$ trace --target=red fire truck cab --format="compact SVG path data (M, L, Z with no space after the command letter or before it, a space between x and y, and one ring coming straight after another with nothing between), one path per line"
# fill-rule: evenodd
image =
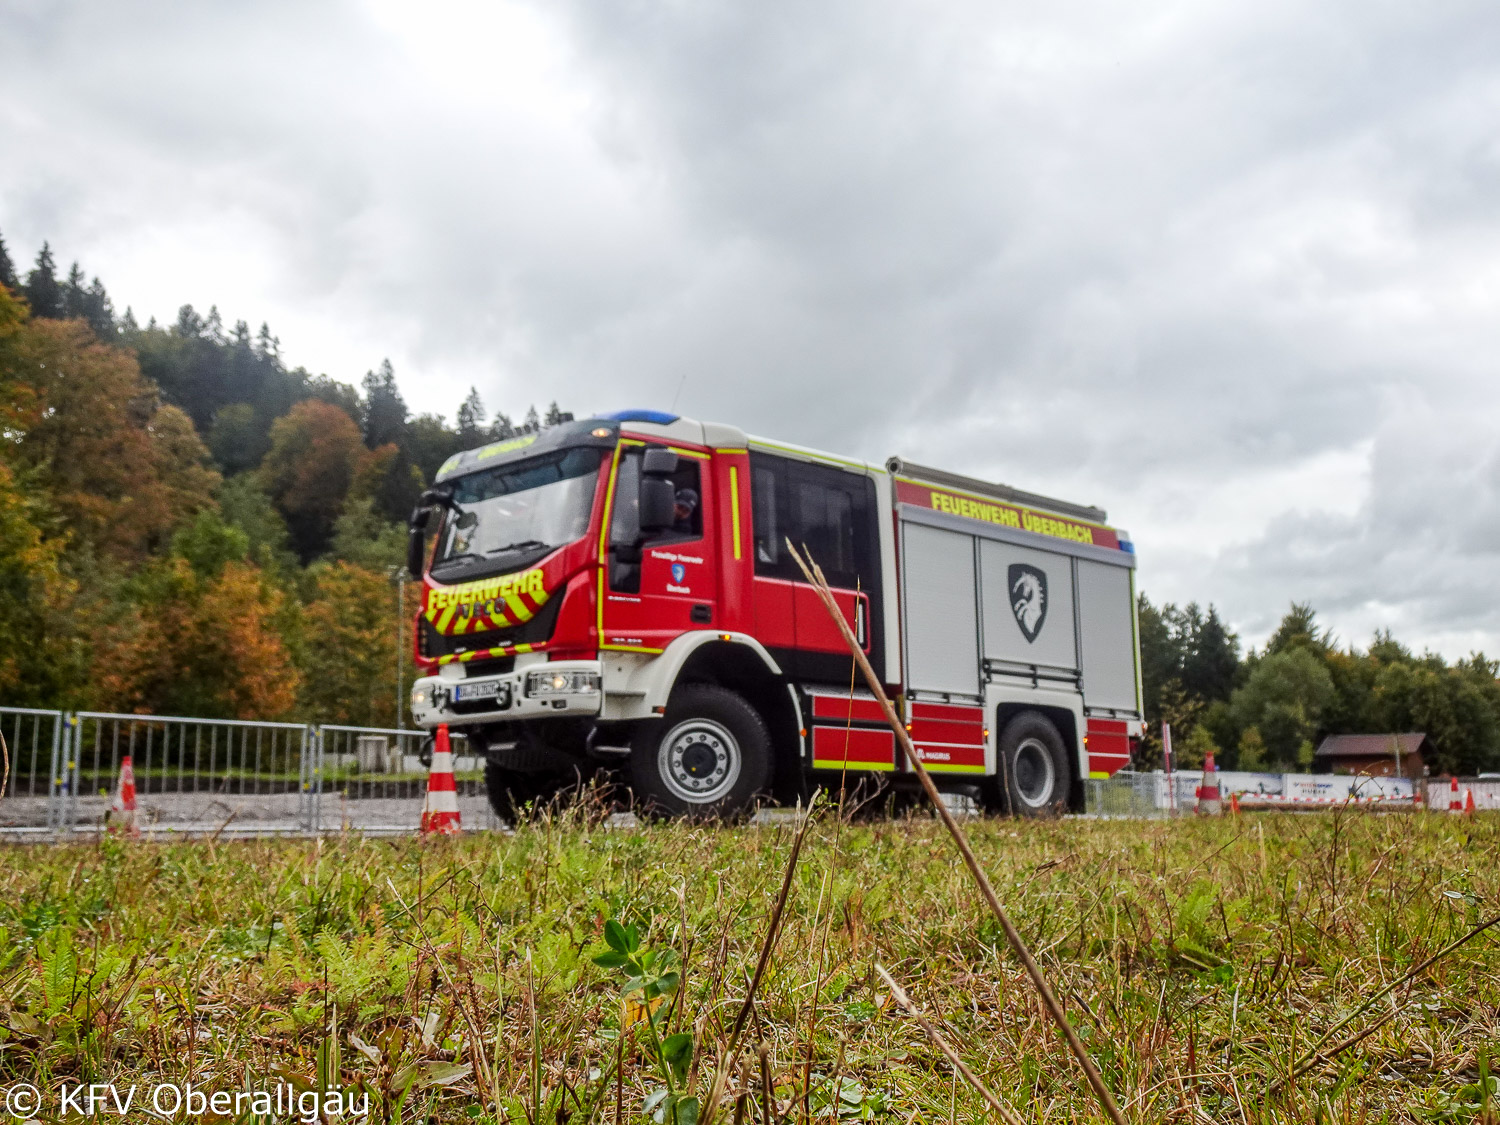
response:
M1143 728L1131 542L1100 511L892 459L879 466L749 436L731 426L649 411L622 411L467 451L448 460L412 518L410 570L422 576L411 714L420 726L460 729L485 760L489 794L501 815L604 768L621 774L639 805L664 815L723 815L768 796L790 799L816 784L879 775L900 786L913 779L836 626L786 550L787 540L806 548L833 586L838 604L937 781L975 794L990 808L1044 816L1079 803L1084 776L1106 776L1125 765Z

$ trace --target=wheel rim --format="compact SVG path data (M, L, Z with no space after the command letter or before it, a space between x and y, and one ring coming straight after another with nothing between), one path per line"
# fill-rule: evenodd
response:
M669 731L660 744L658 755L659 774L669 791L678 798L691 804L706 804L720 799L732 789L740 776L742 755L737 740L725 726L711 720L696 718L680 723Z
M1051 802L1056 785L1056 767L1049 748L1037 738L1026 738L1017 748L1014 760L1015 787L1023 803L1032 808L1041 807Z

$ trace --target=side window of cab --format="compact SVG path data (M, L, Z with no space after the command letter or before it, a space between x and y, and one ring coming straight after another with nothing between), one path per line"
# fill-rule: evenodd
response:
M611 512L609 544L610 590L622 593L638 593L640 589L642 552L645 547L702 539L703 534L702 476L697 458L681 456L671 478L674 494L673 522L668 530L643 538L640 529L639 494L643 448L635 445L622 452L616 477Z

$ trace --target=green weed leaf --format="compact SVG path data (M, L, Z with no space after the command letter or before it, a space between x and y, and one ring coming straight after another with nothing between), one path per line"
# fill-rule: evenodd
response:
M667 1037L662 1044L662 1057L671 1069L678 1082L682 1082L685 1078L692 1058L693 1048L691 1033L683 1032Z
M638 946L638 942L633 946L626 930L615 919L610 919L604 925L604 938L606 943L612 950L622 954L633 952Z

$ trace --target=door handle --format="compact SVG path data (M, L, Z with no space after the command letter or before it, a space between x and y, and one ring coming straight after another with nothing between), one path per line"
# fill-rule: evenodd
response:
M855 627L856 639L862 648L867 647L866 632L866 605L862 598L856 597L855 606Z

